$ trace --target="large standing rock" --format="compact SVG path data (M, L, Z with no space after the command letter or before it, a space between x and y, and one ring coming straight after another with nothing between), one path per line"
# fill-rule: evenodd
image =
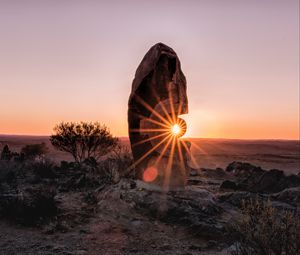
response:
M129 134L133 156L135 161L134 165L138 178L165 188L170 189L181 187L185 185L188 173L187 160L189 145L188 143L180 140L180 136L184 134L186 129L185 121L177 117L188 112L188 102L186 92L186 80L181 68L179 59L173 49L159 42L151 48L145 56L137 69L133 83L128 105L128 114ZM177 134L172 132L172 128L175 124L179 125L180 129Z

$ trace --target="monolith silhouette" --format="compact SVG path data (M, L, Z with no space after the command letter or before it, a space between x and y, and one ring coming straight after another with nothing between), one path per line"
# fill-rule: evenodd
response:
M184 187L189 172L187 163L189 152L189 143L180 137L186 132L186 122L177 116L188 113L188 103L186 91L186 79L181 69L181 65L178 57L174 50L161 43L159 43L151 47L136 70L128 105L128 115L129 135L134 161L134 167L137 178L157 186L169 190Z

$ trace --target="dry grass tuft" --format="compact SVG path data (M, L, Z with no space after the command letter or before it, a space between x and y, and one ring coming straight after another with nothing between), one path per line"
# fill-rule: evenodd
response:
M233 255L286 255L300 255L300 217L299 210L294 211L280 210L273 207L270 202L264 202L257 200L251 200L247 202L243 202L242 211L244 217L237 223L233 227L233 231L237 239L234 250L230 252Z

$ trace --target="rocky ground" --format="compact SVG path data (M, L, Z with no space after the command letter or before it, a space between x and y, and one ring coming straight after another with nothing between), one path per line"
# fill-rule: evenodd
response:
M187 188L181 191L165 192L152 191L141 182L128 178L106 179L94 169L65 166L56 167L48 166L41 170L41 166L9 167L2 171L0 178L0 254L150 254L230 254L234 247L235 237L230 230L231 226L242 217L241 208L243 200L252 199L268 200L274 207L295 212L300 202L300 174L287 176L282 171L276 170L267 171L247 163L233 162L225 169L192 169Z

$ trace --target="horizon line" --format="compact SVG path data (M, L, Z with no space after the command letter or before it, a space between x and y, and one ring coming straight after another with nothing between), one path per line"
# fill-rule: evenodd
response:
M233 138L215 137L181 137L184 139L207 139L226 140L243 140L256 141L260 140L261 141L271 141L269 140L276 141L280 140L283 141L300 141L300 137L295 139L281 138ZM49 137L52 135L48 135L42 134L43 135L33 134L4 134L0 133L0 136L10 136L34 137ZM123 138L129 139L129 136L115 136L120 139L125 139Z

